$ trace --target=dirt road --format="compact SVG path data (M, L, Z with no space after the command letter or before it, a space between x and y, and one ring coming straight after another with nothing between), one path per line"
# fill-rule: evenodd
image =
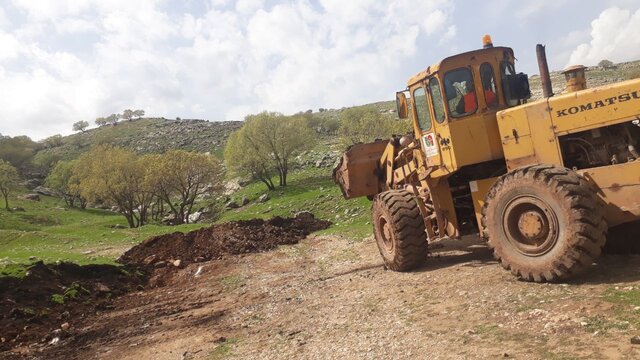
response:
M167 286L128 294L115 301L115 309L71 324L74 335L29 356L37 358L124 359L479 359L487 358L544 359L640 359L640 345L632 345L632 337L640 335L640 255L604 256L590 274L571 284L532 284L518 281L495 263L486 247L476 237L458 241L448 240L436 246L427 264L416 272L404 273L385 271L372 239L354 242L339 238L312 236L295 245L285 245L271 252L239 256L189 266L176 272Z

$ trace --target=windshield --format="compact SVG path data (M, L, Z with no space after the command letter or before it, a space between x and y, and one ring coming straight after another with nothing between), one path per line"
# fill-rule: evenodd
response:
M478 106L476 94L471 72L469 68L461 68L449 72L445 75L444 80L446 97L449 105L449 110L452 117L460 117L471 114L476 112Z

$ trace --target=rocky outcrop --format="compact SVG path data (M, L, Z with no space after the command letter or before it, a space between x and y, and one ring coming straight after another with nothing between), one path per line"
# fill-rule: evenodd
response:
M180 149L205 153L224 148L226 140L230 133L238 129L242 126L243 122L237 121L231 121L211 122L203 120L167 120L156 122L148 127L145 132L133 137L121 140L121 145L130 148L140 153L159 153L174 149Z

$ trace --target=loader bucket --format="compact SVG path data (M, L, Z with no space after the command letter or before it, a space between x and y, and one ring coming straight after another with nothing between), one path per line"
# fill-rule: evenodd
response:
M347 199L365 196L372 196L380 192L378 163L389 141L384 140L371 143L354 145L348 148L342 157L341 161L333 171L333 181L340 186L343 196Z

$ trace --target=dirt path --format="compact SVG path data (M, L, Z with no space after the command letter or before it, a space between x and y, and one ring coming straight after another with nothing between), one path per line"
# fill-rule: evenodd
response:
M427 265L416 272L398 273L384 270L372 238L358 243L335 237L310 237L295 245L282 246L273 252L246 255L199 264L192 264L176 273L167 286L126 295L115 302L116 309L70 325L76 335L28 356L36 358L121 359L336 359L471 359L504 357L522 359L552 358L640 359L640 345L633 345L629 339L640 334L640 256L605 256L589 275L572 284L536 284L519 282L495 263L486 247L476 238L443 242L435 249ZM200 266L200 276L193 276Z

